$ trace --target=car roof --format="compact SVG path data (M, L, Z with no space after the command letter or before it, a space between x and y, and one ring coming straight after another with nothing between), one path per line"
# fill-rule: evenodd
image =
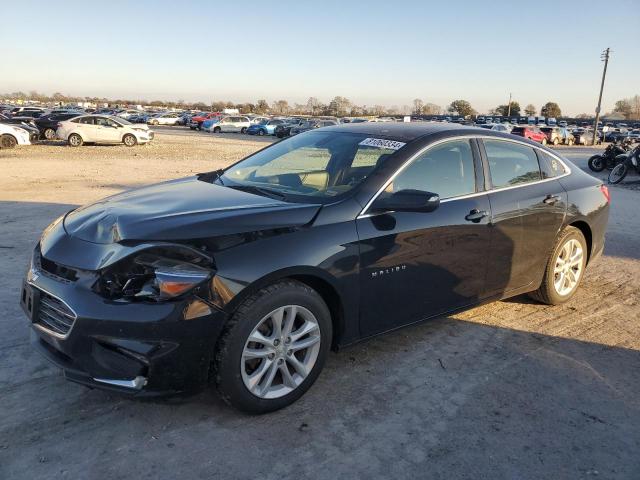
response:
M478 133L479 129L476 127L464 127L457 124L442 123L408 122L368 122L364 123L348 123L334 126L326 127L322 130L364 134L378 136L391 137L408 142L423 136L444 132Z

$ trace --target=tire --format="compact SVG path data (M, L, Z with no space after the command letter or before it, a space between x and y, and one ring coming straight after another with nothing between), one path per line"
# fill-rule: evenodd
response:
M56 130L52 128L46 128L43 133L44 138L47 140L54 140L56 136Z
M573 146L574 145L574 141L573 139L569 139L567 143L569 146Z
M130 147L134 147L137 143L137 138L132 134L125 134L123 137L123 142L125 146Z
M604 170L606 166L606 163L602 155L594 155L588 159L588 165L591 170L595 172L600 172Z
M159 121L157 120L153 120L151 123L151 125L157 126L158 124L159 126Z
M82 137L78 134L73 134L69 135L68 140L69 145L73 147L78 147L82 146L83 142L83 141Z
M621 182L626 176L628 172L628 168L625 163L621 163L616 165L609 174L608 182L612 184L617 184Z
M550 305L556 305L564 303L571 299L580 286L585 270L588 251L586 241L581 231L575 227L567 226L561 232L548 259L543 279L539 289L529 294L534 300ZM564 272L565 266L558 267L558 257L566 254L565 246L571 242L577 242L581 250L580 262L576 264L579 268L575 284L571 287L570 291L563 293L558 291L556 284L556 280L561 281L561 276L567 277L568 273ZM576 275L574 267L569 267L569 270L574 271L574 276ZM562 268L563 272L556 272L556 268Z
M314 383L323 367L330 348L332 337L332 324L329 309L318 293L306 285L292 280L285 280L264 288L245 300L238 308L225 327L215 351L213 368L217 390L224 401L235 408L248 413L261 414L284 408L299 399ZM286 312L280 316L282 329L287 328L287 317L293 306L296 310L292 335L271 338L274 333L272 317L281 309ZM289 347L313 340L313 345L292 354ZM307 376L303 376L293 365L305 365ZM264 342L251 342L249 338L259 336ZM308 332L295 339L296 332L303 329ZM289 372L289 386L285 382L285 372ZM258 330L270 324L271 331ZM270 350L268 354L260 353L264 350ZM250 357L245 356L248 351L252 352ZM261 371L257 377L250 377Z
M546 138L543 138L541 144L543 145L547 145L548 142Z
M260 136L264 136L265 135L265 131L263 129L259 129L258 131L258 135Z
M0 136L0 148L3 149L11 149L17 146L17 139L12 135L8 134L4 134Z
M214 127L213 132L214 133L219 133L221 132L221 128L219 127Z
M240 131L241 134L245 134L247 130L247 128L246 127L242 127Z
M552 142L554 146L557 146L560 142L558 138L556 136L553 140L553 142Z

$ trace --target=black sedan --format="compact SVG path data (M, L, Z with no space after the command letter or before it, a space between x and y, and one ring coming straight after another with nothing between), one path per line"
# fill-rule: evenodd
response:
M153 395L196 390L212 382L227 402L244 411L263 413L292 404L316 381L330 350L409 324L526 292L542 303L556 305L573 297L589 263L602 253L609 210L608 188L555 152L530 141L500 133L450 124L403 124L363 123L322 128L272 144L228 168L129 191L72 211L58 218L45 230L36 246L21 292L21 304L31 322L33 345L63 369L68 380L137 395Z
M21 128L29 132L29 142L33 143L37 142L39 138L39 130L34 126L33 122L19 118L8 117L0 113L0 124L13 125Z
M35 123L40 133L41 138L49 140L54 140L56 137L56 132L59 122L65 121L77 117L81 115L81 114L77 112L71 113L59 113L42 116L35 120Z

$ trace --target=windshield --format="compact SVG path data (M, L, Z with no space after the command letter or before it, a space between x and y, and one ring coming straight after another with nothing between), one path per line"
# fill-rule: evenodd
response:
M287 139L265 149L229 168L218 178L218 183L231 188L240 188L253 189L254 193L271 192L290 201L315 202L332 199L351 190L365 179L373 169L384 162L399 149L403 147L404 143L388 139L372 138L366 135L343 132L313 131Z

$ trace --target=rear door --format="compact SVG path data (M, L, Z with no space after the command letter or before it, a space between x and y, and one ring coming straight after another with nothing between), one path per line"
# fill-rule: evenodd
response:
M78 122L79 126L77 130L85 142L90 142L99 141L99 136L95 122L98 117L90 116L79 118Z
M391 212L375 215L362 215L356 220L360 239L361 329L362 335L371 335L442 313L476 303L484 292L490 236L490 208L488 198L477 175L482 169L474 141L467 139L456 139L434 146L418 156L392 180L381 195L407 189L415 189L440 194L441 205L434 212Z
M563 222L567 206L567 193L555 178L565 173L561 162L540 150L523 143L499 139L484 138L482 142L486 168L492 190L489 194L492 216L490 259L487 274L487 296L502 295L510 291L527 287L537 287L536 283L541 279L548 256ZM546 156L553 160L556 170L553 175L548 172Z

